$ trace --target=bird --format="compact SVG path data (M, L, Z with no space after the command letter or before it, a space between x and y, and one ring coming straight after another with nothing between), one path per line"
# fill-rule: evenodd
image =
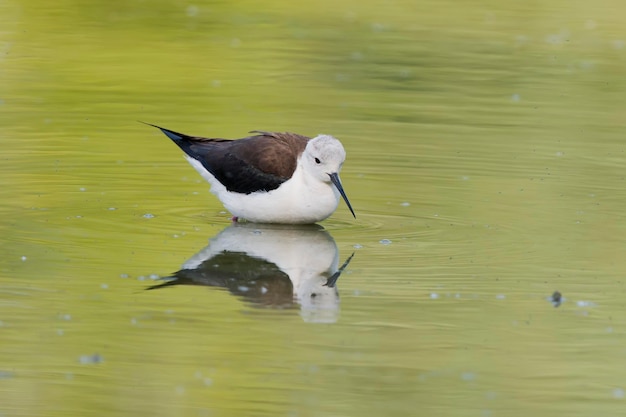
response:
M255 223L308 224L320 222L331 216L338 206L340 197L344 200L352 215L356 219L355 213L342 186L339 174L346 157L345 149L339 140L330 135L320 134L313 138L288 132L251 131L252 136L239 139L208 138L183 134L149 123L141 122L160 130L184 152L187 160L211 186L211 190L231 214L234 222L242 219Z

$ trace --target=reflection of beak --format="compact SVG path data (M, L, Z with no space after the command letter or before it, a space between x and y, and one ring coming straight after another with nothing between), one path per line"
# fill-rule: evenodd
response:
M331 173L333 174L328 174L332 182L340 193L342 197L346 203L354 218L356 218L356 216L346 195L341 184L338 173Z
M353 252L352 254L336 272L329 278L325 284L322 285L326 286L331 287L331 288L335 286L336 282L341 274L348 265L353 257L355 253Z

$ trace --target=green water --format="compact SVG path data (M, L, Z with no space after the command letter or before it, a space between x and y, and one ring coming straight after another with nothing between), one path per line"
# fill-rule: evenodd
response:
M0 416L408 416L618 416L626 405L626 309L623 298L626 269L626 154L626 6L618 0L521 2L445 1L193 2L7 1L0 8ZM237 138L254 129L334 134L349 154L342 172L342 182L358 217L354 220L343 202L321 230L236 228L206 185L169 140L137 119L191 134ZM267 286L248 291L255 283L193 282L146 292L162 278L226 244L240 251L265 251L272 260L261 264L255 256L229 259L234 269L261 268ZM333 289L322 284L354 253ZM319 302L305 297L310 282L325 291ZM556 308L547 299L556 289L563 294L564 303ZM284 277L300 275L302 287Z

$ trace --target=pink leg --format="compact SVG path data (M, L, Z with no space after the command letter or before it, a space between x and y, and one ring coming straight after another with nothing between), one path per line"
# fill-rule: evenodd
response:
M231 219L231 221L236 223L237 221L238 223L238 218L237 216L233 216Z

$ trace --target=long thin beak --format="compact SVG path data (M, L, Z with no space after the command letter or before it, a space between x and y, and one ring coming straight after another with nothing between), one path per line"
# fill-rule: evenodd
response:
M346 195L343 189L338 173L331 173L333 174L328 174L332 182L340 193L352 214L355 219L357 217L356 216Z

